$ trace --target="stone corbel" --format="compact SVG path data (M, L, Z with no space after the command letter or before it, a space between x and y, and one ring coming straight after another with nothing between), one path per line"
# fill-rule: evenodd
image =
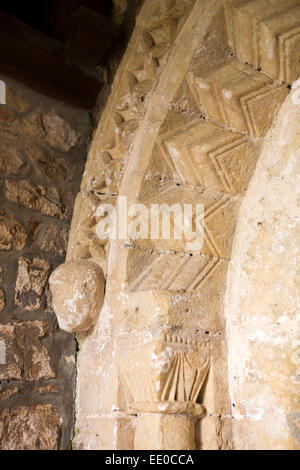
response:
M129 413L136 415L135 449L161 450L190 450L195 449L195 422L206 414L204 407L197 401L210 367L208 340L199 338L199 332L166 328L161 330L149 341L135 341L132 337L125 340L120 352L120 373L130 392L132 400L129 406Z
M50 287L52 295L52 307L57 316L58 322L61 329L70 333L78 333L85 332L94 326L103 304L105 280L102 269L95 263L90 261L83 260L79 261L68 262L58 267L52 274L49 280Z

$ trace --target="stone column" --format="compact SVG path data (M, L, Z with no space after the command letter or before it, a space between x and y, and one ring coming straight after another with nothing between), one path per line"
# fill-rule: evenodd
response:
M193 404L190 402L183 403L182 402L150 402L135 404L132 410L137 412L135 443L135 450L195 450L195 427L196 421L202 417L204 413L204 407L199 404Z

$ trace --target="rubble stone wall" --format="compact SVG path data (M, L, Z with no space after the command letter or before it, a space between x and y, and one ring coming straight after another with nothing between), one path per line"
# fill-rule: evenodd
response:
M5 84L0 109L0 338L2 354L0 364L0 449L68 449L72 438L76 350L74 337L60 330L56 318L51 309L48 282L51 271L64 261L73 204L81 180L88 142L92 131L92 122L89 112L75 109L39 94L16 82L0 77Z

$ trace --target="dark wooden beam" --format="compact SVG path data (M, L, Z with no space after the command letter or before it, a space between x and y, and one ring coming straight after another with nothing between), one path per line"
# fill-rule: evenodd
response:
M99 81L92 77L73 65L69 64L53 50L53 41L50 37L47 45L47 36L15 19L1 12L0 13L0 73L21 81L43 93L76 106L86 109L91 109L95 104L102 85Z
M112 42L114 29L112 23L104 16L94 11L84 7L80 7L68 20L65 25L65 29L64 38L66 43L66 47L69 52L82 63L93 65L97 65L105 54L108 52Z

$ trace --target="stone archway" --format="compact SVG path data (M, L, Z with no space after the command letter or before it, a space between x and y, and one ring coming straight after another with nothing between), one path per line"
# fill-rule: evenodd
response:
M138 19L136 28L115 80L111 95L92 143L80 193L75 207L67 261L89 261L101 267L106 275L105 301L96 324L86 333L77 334L81 349L78 356L76 448L114 449L227 449L232 448L232 414L228 384L224 300L227 272L239 208L254 170L267 132L299 71L299 60L291 52L299 50L299 1L233 0L190 0L166 1L146 0ZM118 217L120 196L127 196L128 204L139 202L149 207L153 203L202 203L205 209L205 242L200 252L191 253L186 243L175 240L134 240L103 242L96 237L96 228L100 218L96 208L104 201L116 206Z

